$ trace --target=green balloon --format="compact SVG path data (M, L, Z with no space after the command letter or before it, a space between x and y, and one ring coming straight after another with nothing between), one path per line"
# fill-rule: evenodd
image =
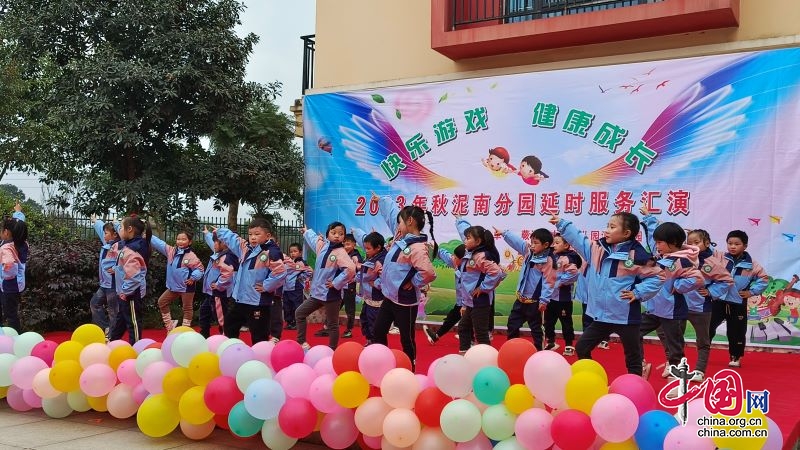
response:
M451 440L457 442L467 442L475 438L479 433L481 429L481 414L477 406L465 399L458 399L452 401L445 406L440 416L440 424L442 432Z
M240 401L234 405L229 414L228 419L228 424L232 433L240 437L251 437L262 431L264 420L258 419L255 418L248 413L245 407L244 401Z
M499 442L495 445L494 450L525 450L525 447L522 446L515 437L512 437Z
M505 405L493 405L489 407L483 412L482 421L482 429L488 438L495 441L502 441L514 435L515 429L516 415L510 412Z
M473 380L473 390L478 400L487 405L494 405L502 403L504 400L506 392L510 386L510 381L506 373L501 368L489 366L480 369L476 374Z
M42 399L42 410L50 417L60 419L69 416L73 411L68 402L68 394L63 393L55 397Z

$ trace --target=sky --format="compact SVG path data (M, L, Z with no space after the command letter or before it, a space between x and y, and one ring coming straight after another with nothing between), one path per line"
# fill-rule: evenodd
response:
M291 115L289 108L302 94L302 65L303 43L299 36L315 33L316 0L242 0L246 7L241 16L241 25L236 30L240 37L252 32L261 38L254 48L247 67L246 80L267 83L278 80L283 83L283 92L277 103L283 112ZM20 188L28 198L41 202L43 197L43 191L37 176L10 170L0 182L0 184L13 184ZM199 205L198 216L226 216L227 211L216 211L212 209L213 201L206 201ZM239 209L241 218L246 218L250 208L246 206ZM284 218L290 218L287 213ZM302 141L297 140L299 146Z

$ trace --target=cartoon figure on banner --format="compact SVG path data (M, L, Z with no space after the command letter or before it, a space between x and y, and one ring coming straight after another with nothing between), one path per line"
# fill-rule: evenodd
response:
M770 280L768 287L763 294L747 298L748 306L748 322L747 339L751 342L763 342L778 339L784 341L790 340L792 336L800 336L800 330L793 325L778 316L787 297L791 301L795 298L800 302L800 290L792 288L799 279L795 274L790 281L774 278Z
M510 156L507 150L503 147L496 147L489 150L489 156L481 160L484 166L489 169L493 175L499 178L504 178L507 174L516 172L517 170L515 167L509 164L510 160Z
M317 144L319 149L332 155L332 145L330 141L325 137L320 137Z
M784 305L789 309L789 314L788 323L793 325L797 325L800 314L798 310L800 306L800 290L795 289L791 289L789 293L784 296Z
M533 155L528 155L521 160L518 174L526 184L533 185L537 185L543 180L550 177L542 171L542 163L540 159Z
M510 272L517 271L521 268L523 260L523 256L519 255L515 258L513 253L510 249L506 249L504 253L504 258L507 262L503 267L506 272Z

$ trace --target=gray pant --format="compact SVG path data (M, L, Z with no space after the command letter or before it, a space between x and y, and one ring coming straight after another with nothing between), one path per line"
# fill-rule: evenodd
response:
M692 325L695 331L696 337L696 345L698 352L698 359L694 369L705 373L707 367L710 351L710 332L711 312L697 312L689 311L688 316L688 320Z
M306 343L307 317L320 308L325 308L326 325L329 333L329 347L335 350L338 344L339 336L338 330L339 328L339 313L341 300L329 301L323 301L313 298L309 298L302 303L296 310L295 314L297 326L297 342L301 344Z
M651 314L643 313L640 328L640 337L643 342L643 337L660 328L663 331L659 335L662 346L664 347L669 365L678 365L684 356L684 347L685 343L683 335L685 328L685 320L677 319L666 319Z
M92 322L103 329L113 328L116 321L118 306L118 298L115 288L106 288L100 287L93 296L90 301L90 308L92 316Z

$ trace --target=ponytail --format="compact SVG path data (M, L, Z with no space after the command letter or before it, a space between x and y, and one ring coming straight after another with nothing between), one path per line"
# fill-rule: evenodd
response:
M439 254L438 253L438 244L435 239L434 234L433 226L434 224L433 216L431 212L432 211L425 211L426 215L427 215L430 229L430 235L431 239L434 243L433 252L433 257L434 257Z
M152 252L151 249L151 239L153 235L152 228L148 220L144 220L144 232L145 246L147 255L142 255L145 261L145 266L149 266L149 260Z
M494 234L490 231L488 229L484 229L483 236L482 235L484 247L486 248L486 253L490 260L498 264L500 263L500 257L499 252L495 244L494 239Z

